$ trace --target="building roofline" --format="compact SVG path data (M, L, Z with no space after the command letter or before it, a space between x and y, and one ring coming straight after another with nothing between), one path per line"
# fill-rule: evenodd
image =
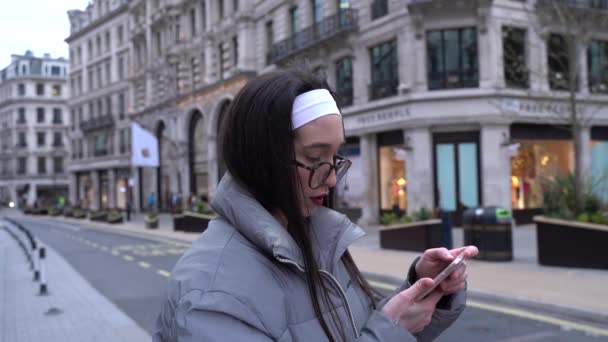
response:
M69 44L74 41L74 40L83 36L91 31L95 28L113 19L116 15L122 11L127 11L129 6L127 2L120 5L120 6L109 12L105 15L91 22L87 25L76 32L69 35L64 41Z

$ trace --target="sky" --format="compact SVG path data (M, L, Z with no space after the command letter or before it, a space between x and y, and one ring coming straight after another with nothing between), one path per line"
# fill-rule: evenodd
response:
M11 54L24 54L27 49L32 50L35 56L40 57L45 53L50 53L53 58L61 57L68 58L69 54L68 44L63 41L69 36L69 22L67 11L73 9L84 10L90 0L0 0L0 69L6 68L11 60Z

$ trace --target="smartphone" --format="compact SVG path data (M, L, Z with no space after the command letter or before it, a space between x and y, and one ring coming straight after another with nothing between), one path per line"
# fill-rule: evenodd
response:
M434 278L434 285L418 297L416 301L420 301L430 294L442 281L450 275L450 274L461 266L466 264L464 256L464 251L457 256L455 258L443 271Z

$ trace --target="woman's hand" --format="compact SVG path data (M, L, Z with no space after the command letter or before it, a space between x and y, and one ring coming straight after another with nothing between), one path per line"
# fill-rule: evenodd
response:
M463 252L465 259L469 259L478 255L478 249L474 246L468 246L450 250L443 248L438 248L426 250L415 266L416 273L419 278L433 278L452 262L456 256ZM442 291L434 291L442 293L440 295L453 294L464 290L467 276L466 265L463 265L450 274L438 287Z
M442 292L435 291L424 299L417 302L415 300L428 289L432 287L434 283L433 279L424 278L419 280L413 285L407 289L399 293L389 300L383 307L382 312L389 317L394 320L411 333L416 333L422 331L431 321L432 316L435 310L436 305L442 296Z

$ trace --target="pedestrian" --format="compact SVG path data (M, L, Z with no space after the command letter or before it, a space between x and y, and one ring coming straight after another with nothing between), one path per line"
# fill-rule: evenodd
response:
M147 200L148 204L148 207L149 211L153 211L155 208L155 194L154 192L150 192L150 193Z
M126 220L129 221L130 221L131 211L131 204L130 199L127 198L126 203Z
M336 153L344 140L342 116L326 83L316 79L311 72L281 70L264 74L246 84L237 95L225 116L220 137L221 155L228 169L214 193L212 207L218 216L175 265L168 284L167 295L157 321L153 341L354 341L406 341L434 339L455 321L464 309L466 300L466 267L460 267L423 300L416 299L433 285L433 278L462 251L469 259L477 254L476 247L471 246L449 251L443 248L426 250L410 267L407 280L396 294L382 299L362 276L348 250L350 244L364 235L364 231L342 215L322 205L329 192L352 164Z

